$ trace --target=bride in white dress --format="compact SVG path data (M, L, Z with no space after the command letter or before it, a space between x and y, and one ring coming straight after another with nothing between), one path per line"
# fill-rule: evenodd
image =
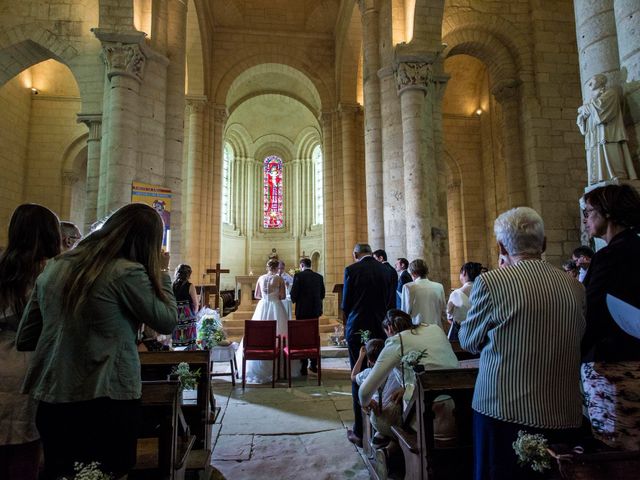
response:
M277 274L278 264L278 260L271 259L267 264L268 273L260 276L257 282L255 292L255 297L260 299L252 318L252 320L277 320L277 335L285 335L287 332L287 323L289 319L283 304L282 300L286 298L286 287L283 278ZM273 363L269 361L248 360L246 377L248 383L264 383L271 382ZM238 351L241 357L242 353L242 344Z

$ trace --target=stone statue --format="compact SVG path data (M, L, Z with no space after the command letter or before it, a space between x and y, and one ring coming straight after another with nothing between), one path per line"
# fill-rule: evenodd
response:
M591 99L578 108L577 124L581 132L585 137L585 145L587 160L588 186L604 181L620 179L637 179L627 144L627 139L624 127L618 91L614 88L606 88L607 78L602 74L596 74L588 81L587 86L591 91Z

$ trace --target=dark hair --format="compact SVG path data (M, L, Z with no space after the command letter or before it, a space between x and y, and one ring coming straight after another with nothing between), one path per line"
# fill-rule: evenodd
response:
M43 268L43 261L58 255L61 250L61 237L60 226L57 216L50 210L43 206L35 204L22 204L15 209L10 220L8 231L8 245L0 256L0 309L12 308L14 315L21 315L26 304L28 291L32 288L36 278Z
M594 256L594 252L590 247L586 246L582 246L578 247L573 251L572 255L576 257L577 258L581 256L585 256L586 257L591 258Z
M172 285L174 292L185 284L190 279L192 272L192 268L187 264L180 264L176 269L174 275L174 281Z
M569 259L562 263L562 266L563 270L568 271L573 271L577 272L578 268L575 262L574 261Z
M62 285L62 311L68 314L74 314L84 305L96 280L110 263L117 259L122 258L142 264L147 272L155 294L164 302L170 301L161 286L161 247L164 229L162 219L156 210L146 204L134 203L122 207L109 216L100 229L94 231L80 242L75 249L68 251L60 257L74 259L72 267L63 272L59 280Z
M408 268L409 272L414 274L421 278L425 278L429 272L428 267L424 260L420 259L415 259L410 263Z
M465 273L470 281L472 282L482 273L487 272L487 269L483 267L481 263L473 262L468 262L463 264L461 268L460 273Z
M383 350L385 342L380 339L375 338L367 341L365 345L366 352L368 361L374 364L377 360L381 351Z
M394 334L396 334L406 330L412 330L416 328L414 324L410 315L403 311L398 309L389 309L382 323L383 328L389 330Z
M266 266L269 271L274 270L275 270L279 267L280 261L275 259L271 259L267 262Z
M387 261L387 255L386 251L382 249L379 249L373 252L373 254L374 257L379 257L383 258L384 261Z
M589 204L603 216L616 224L627 228L634 229L640 228L640 194L629 185L608 185L606 186L597 188L586 193L583 198L585 202Z
M398 258L397 259L397 260L401 265L404 270L408 269L409 263L407 259L402 257Z
M311 266L311 260L308 258L303 258L301 259L300 260L300 264L304 266L306 268L310 268Z

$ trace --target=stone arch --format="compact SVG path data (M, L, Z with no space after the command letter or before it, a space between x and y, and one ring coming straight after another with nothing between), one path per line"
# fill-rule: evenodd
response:
M229 143L233 149L235 157L249 158L253 156L253 149L250 147L253 145L253 141L249 133L243 125L238 123L227 125L224 137L224 141Z
M312 127L308 127L301 131L293 143L297 146L296 151L296 158L301 159L306 158L310 158L315 147L319 145L322 148L321 136L320 131Z
M68 66L76 78L78 78L71 65L72 60L78 55L78 51L67 41L60 36L35 24L23 24L0 33L0 87L22 71L45 60L54 59Z
M65 219L69 219L79 225L81 229L84 224L84 198L77 198L86 194L86 173L87 145L88 133L84 133L67 142L67 146L62 155L62 168L61 172L62 182L62 189L60 213Z
M278 155L283 161L285 165L290 162L294 157L295 146L288 138L278 134L268 134L256 139L254 143L255 153L254 157L258 162L262 162L267 155Z
M301 104L311 112L316 118L320 112L316 108L303 98L300 96L279 89L277 90L261 90L244 96L233 103L228 109L229 116L239 107L245 102L253 98L265 95L280 95L296 101Z
M199 11L201 8L199 4L195 4L193 0L189 0L187 15L187 25L186 40L187 44L186 53L186 73L187 95L204 95L206 82L206 74L204 68L205 63L203 52L203 37Z
M447 14L446 9L442 27L442 36L444 40L451 34L458 30L471 30L479 32L485 32L494 37L508 49L514 59L516 68L520 75L522 81L533 81L534 77L533 58L533 53L527 37L517 26L499 15L491 15L475 11Z
M236 78L245 71L260 64L269 63L285 65L294 69L302 73L306 78L310 80L316 90L321 102L321 108L328 105L333 105L334 101L334 97L325 83L316 73L311 67L309 63L304 60L305 56L302 52L293 51L291 52L262 52L253 54L245 59L232 64L224 62L216 68L217 71L226 72L219 80L214 90L215 103L226 105L227 96Z

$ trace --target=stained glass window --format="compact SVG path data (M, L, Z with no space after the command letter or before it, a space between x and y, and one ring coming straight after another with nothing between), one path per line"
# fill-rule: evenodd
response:
M314 224L323 224L323 163L322 154L320 146L316 146L313 151L312 156L314 171L315 194L314 201Z
M226 223L230 223L231 217L231 164L234 155L232 147L227 143L225 143L223 154L223 168L222 191L222 220Z
M283 228L284 224L283 207L283 164L282 159L277 156L267 156L263 163L263 201L264 205L263 212L263 227L267 229L274 229Z

